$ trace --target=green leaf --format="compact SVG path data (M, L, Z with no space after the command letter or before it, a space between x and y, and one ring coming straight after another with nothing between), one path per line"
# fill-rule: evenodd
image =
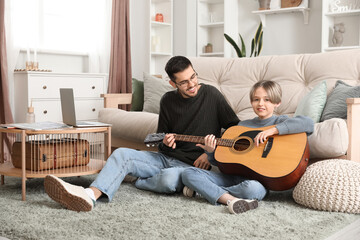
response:
M241 38L242 50L241 48L242 57L246 57L246 49L244 41L241 35L242 34L239 34L240 40Z
M242 56L242 54L238 46L234 40L228 35L224 33L224 36L229 43L233 46L239 58L243 57Z
M253 38L251 42L251 52L250 56L251 58L253 54L255 49L255 39Z
M257 50L258 54L259 56L261 51L262 50L263 42L263 32L261 32L258 46L258 52Z
M262 23L260 20L260 23L258 27L256 32L255 37L256 44L258 44L260 35L262 31Z

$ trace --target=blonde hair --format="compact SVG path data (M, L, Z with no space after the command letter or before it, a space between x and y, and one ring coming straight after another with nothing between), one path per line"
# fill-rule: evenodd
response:
M281 88L279 84L273 81L267 80L262 80L253 85L253 86L250 92L250 100L252 103L254 96L255 90L261 87L266 91L271 102L271 103L275 104L279 104L281 101L282 96L282 92Z

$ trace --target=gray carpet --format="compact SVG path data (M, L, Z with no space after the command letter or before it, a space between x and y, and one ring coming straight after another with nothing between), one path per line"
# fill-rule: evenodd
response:
M325 212L308 209L297 204L293 201L290 191L282 192L272 192L264 201L260 202L259 208L239 215L230 215L225 206L213 206L203 199L197 198L185 198L181 194L169 195L158 194L139 190L129 183L124 183L111 203L98 203L93 211L89 213L79 213L66 210L48 197L44 192L43 179L32 179L27 181L27 202L21 201L21 178L5 177L5 185L0 186L0 236L12 239L227 239L307 239L324 239L358 219L359 215ZM87 186L91 183L95 176L65 178L72 183Z

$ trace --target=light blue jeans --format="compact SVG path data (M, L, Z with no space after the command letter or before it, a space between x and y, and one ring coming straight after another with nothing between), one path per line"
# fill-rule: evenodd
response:
M218 200L223 194L228 193L238 198L249 199L253 199L262 200L265 196L267 192L266 188L262 184L255 180L249 180L240 176L230 175L225 174L212 171L205 170L193 167L184 170L181 175L182 179L184 185L192 189L208 200L212 204L216 205Z
M125 148L117 148L108 159L105 165L91 186L98 189L107 196L109 201L111 201L114 195L119 188L124 178L128 174L139 178L135 183L135 186L140 189L161 193L173 193L182 191L184 186L181 180L181 174L183 170L191 166L174 158L169 157L163 154L155 152L141 151Z

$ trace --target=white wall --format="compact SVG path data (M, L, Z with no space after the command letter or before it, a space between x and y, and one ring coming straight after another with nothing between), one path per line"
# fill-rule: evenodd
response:
M196 48L197 44L196 43L196 27L197 29L196 23L197 19L196 14L196 0L174 0L173 5L174 3L174 26L173 24L174 32L174 55L196 56L197 49Z
M150 48L150 43L149 28L150 24L149 22L150 16L149 9L150 5L148 0L130 0L130 30L131 46L131 50L132 74L133 78L143 79L143 72L149 72L149 64L150 58L149 54Z
M37 60L39 63L39 69L46 70L51 70L52 72L63 73L84 73L88 72L88 55L85 53L67 53L51 51L40 51L37 55ZM17 59L16 68L19 69L25 69L26 55L26 50L21 50ZM31 53L31 57L33 57L33 53Z
M321 52L321 17L322 1L309 1L309 5L310 11L308 24L304 24L303 14L301 12L272 14L266 16L266 27L264 28L263 49L260 55L279 55L288 54L311 53ZM247 51L250 55L250 43L254 35L260 21L259 16L251 12L258 9L258 3L254 1L239 1L239 32L242 35L247 46ZM280 0L272 0L272 7L280 6Z

